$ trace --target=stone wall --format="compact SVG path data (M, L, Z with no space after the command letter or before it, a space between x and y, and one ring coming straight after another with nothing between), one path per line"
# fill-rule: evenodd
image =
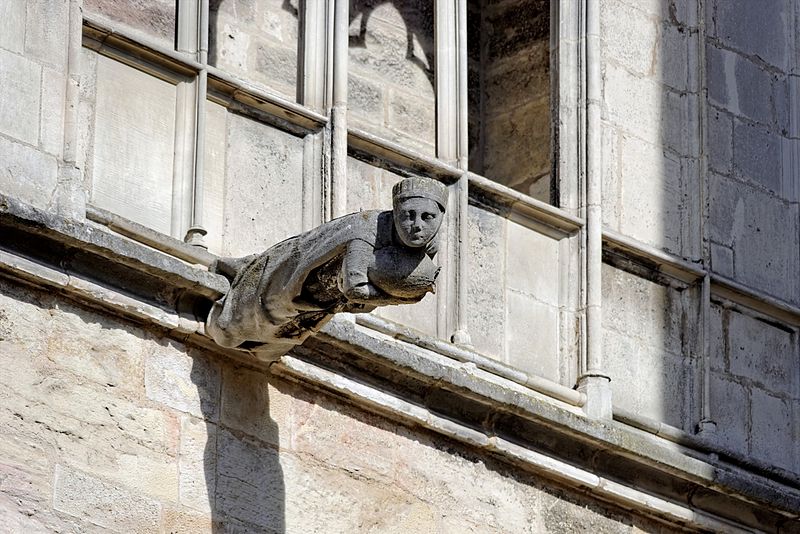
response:
M0 190L38 207L56 209L64 208L65 180L60 180L61 172L60 165L64 144L65 99L67 84L67 60L69 13L67 0L47 1L5 1L0 9L4 27L0 40L0 131Z
M666 2L607 0L602 2L603 112L603 217L606 226L641 242L709 267L712 273L790 303L798 302L798 271L800 267L797 196L798 181L797 92L797 3L777 0L768 4L710 0L701 14L695 1L677 0ZM604 351L616 405L694 433L703 414L703 360L701 280L689 285L662 275L654 265L633 265L608 259L603 271ZM716 433L705 434L713 443L791 471L800 472L797 448L792 441L800 430L793 415L800 408L796 364L798 345L796 324L764 315L715 295L712 285L707 416L716 423Z
M252 368L87 309L65 299L1 280L0 289L0 434L0 526L13 532L200 532L219 528L221 532L259 531L290 532L574 532L576 524L591 532L669 531L620 510L602 506L441 437L366 412L343 401L276 378Z

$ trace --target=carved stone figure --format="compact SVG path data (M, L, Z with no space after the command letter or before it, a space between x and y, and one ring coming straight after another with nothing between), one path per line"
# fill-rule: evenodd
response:
M370 210L351 214L333 220L300 235L284 240L262 253L242 258L222 258L211 269L231 279L231 290L213 306L206 323L206 331L222 346L253 350L263 359L275 359L317 332L336 312L369 312L378 306L415 303L434 290L439 268L432 261L437 249L437 233L443 220L447 198L447 188L439 182L426 178L413 177L402 180L393 189L393 209L389 211Z

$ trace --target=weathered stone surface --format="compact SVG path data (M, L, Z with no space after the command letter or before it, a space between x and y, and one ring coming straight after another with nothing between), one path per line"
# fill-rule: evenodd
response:
M26 9L26 3L22 1L8 1L0 5L0 20L4 21L4 30L0 36L0 48L18 53L22 53L24 49L24 44Z
M558 308L541 302L529 296L520 294L514 291L506 291L506 362L514 367L535 375L544 377L556 382L560 382L559 369L560 358L559 345L559 313Z
M791 395L797 384L797 368L793 364L795 357L791 332L777 328L767 323L739 313L731 312L727 329L728 337L730 372L735 375L746 378L771 391Z
M69 15L69 0L28 0L27 4L25 39L25 54L30 57L44 64L49 65L61 72L66 72L67 46Z
M134 532L139 533L158 532L160 505L156 502L109 484L88 474L58 464L55 471L54 492L54 508L63 512L117 532Z
M791 2L784 0L766 0L762 2L739 5L723 0L713 0L713 17L715 24L714 35L727 45L747 55L754 55L778 68L786 70L790 56L790 46L787 38L789 23L793 19Z
M181 421L179 460L179 495L180 503L190 508L208 513L212 511L215 494L216 470L216 449L218 426L201 419L197 419L190 416L182 416Z
M505 264L506 221L497 215L477 207L470 206L468 220L470 240L470 274L468 292L468 325L476 350L490 356L501 357L506 349L504 341L505 295L503 276Z
M27 58L6 51L0 50L0 94L4 95L0 106L0 132L34 146L38 144L39 137L40 89L42 77L41 67Z
M252 44L255 51L255 63L254 72L248 74L266 85L277 89L292 100L296 98L293 94L297 81L297 54L296 49L290 49L277 46L266 40L258 39Z
M174 165L177 91L176 86L104 56L97 56L97 97L93 146L91 200L95 205L168 235L181 230L172 227L172 203Z
M731 172L733 161L733 122L731 116L724 112L710 106L708 114L709 118L708 125L708 160L710 168L717 173L727 175Z
M167 46L172 47L175 39L176 19L176 5L169 0L137 0L133 2L118 2L114 0L85 0L84 8L88 13L101 15L144 34L161 42Z
M542 302L556 307L560 305L559 297L561 281L559 274L559 241L509 220L507 224L507 248L506 253L507 287L533 297Z
M379 124L383 123L384 112L383 93L381 87L365 78L349 73L348 76L348 112L363 115L368 119Z
M714 272L730 278L735 277L733 248L713 242L710 244L711 254L711 267Z
M252 438L238 437L228 431L220 429L217 436L216 461L215 507L222 519L241 521L258 528L272 532L284 532L285 516L286 484L277 451L263 445Z
M792 408L789 400L785 398L779 398L759 388L753 388L751 395L752 406L751 411L752 424L750 445L752 455L768 463L791 471L797 469L797 455L793 433L793 417Z
M624 233L651 245L679 253L684 245L683 240L686 208L684 201L681 162L661 146L649 144L631 136L626 135L621 138L621 193L622 206L620 220L620 230Z
M601 37L603 41L603 53L607 54L606 59L614 61L641 75L653 75L654 61L659 38L658 28L653 18L640 10L618 1L600 3L601 29ZM637 31L631 31L630 27L635 27Z
M733 128L733 158L734 172L745 179L765 188L774 193L785 198L782 188L782 177L781 166L783 161L781 151L781 138L757 126L735 120Z
M227 192L225 210L225 237L224 254L234 256L242 256L260 251L302 230L302 211L284 199L302 199L302 139L242 116L231 114L228 119Z
M58 167L56 159L52 156L43 153L28 146L16 143L0 137L0 157L4 161L0 171L0 189L5 194L40 208L48 208L57 184Z
M243 432L275 447L290 442L284 429L290 422L290 402L265 381L263 373L256 370L226 366L223 377L223 387L221 399L221 423L228 428Z
M199 351L188 351L186 346L173 341L150 342L145 359L144 387L148 398L177 410L214 422L218 420L220 381L220 371L217 364Z
M711 173L710 178L710 233L713 241L733 247L736 279L773 294L780 294L782 298L792 301L799 299L796 273L798 268L797 247L797 234L798 214L797 207L751 187Z
M419 95L413 95L399 91L391 91L389 96L387 125L404 133L414 138L433 145L435 144L435 100L422 99Z
M64 111L66 92L66 77L57 71L44 67L42 71L42 82L40 140L42 150L57 157L61 157L64 141Z
M724 374L713 372L710 377L709 383L710 387L711 415L712 420L716 422L716 429L713 438L729 449L747 454L748 426L751 415L750 408L750 401L748 391L738 383L727 378Z

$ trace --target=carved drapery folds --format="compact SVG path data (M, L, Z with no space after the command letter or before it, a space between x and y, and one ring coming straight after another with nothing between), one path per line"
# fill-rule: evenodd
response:
M206 324L207 331L221 346L252 350L262 359L276 359L318 331L337 312L369 312L379 306L416 303L435 290L435 281L440 269L433 261L437 248L437 235L444 217L448 190L442 183L427 178L413 177L404 179L393 187L393 209L389 211L369 210L339 217L305 233L286 239L261 253L241 258L221 258L212 266L212 270L231 279L231 290L213 306Z

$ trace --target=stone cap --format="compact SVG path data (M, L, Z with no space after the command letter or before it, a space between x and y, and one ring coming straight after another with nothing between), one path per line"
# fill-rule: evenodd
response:
M448 189L444 184L434 179L422 177L410 177L402 180L393 186L392 190L393 200L393 205L404 199L418 197L431 199L437 203L443 212L445 212L448 198Z

